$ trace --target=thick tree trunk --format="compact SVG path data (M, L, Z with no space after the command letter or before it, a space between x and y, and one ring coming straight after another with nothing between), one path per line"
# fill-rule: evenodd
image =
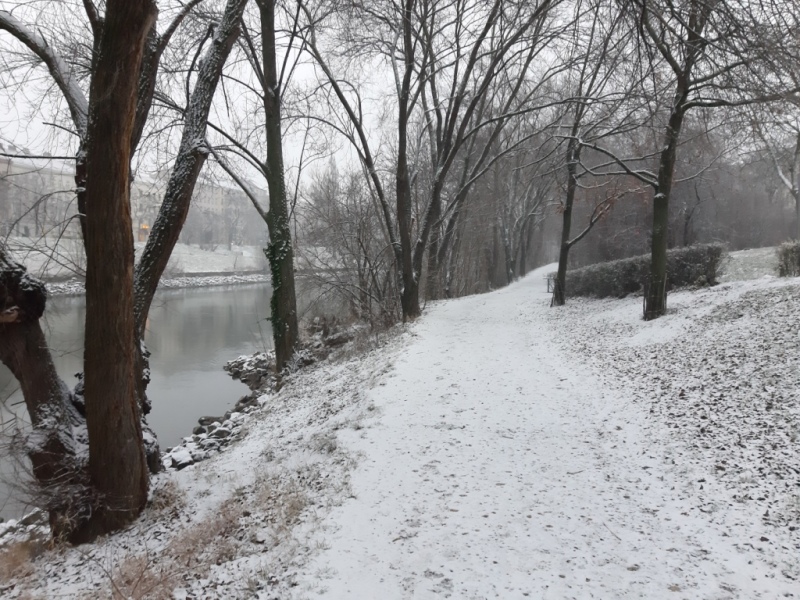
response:
M402 257L401 272L402 276L401 305L404 321L413 320L422 315L419 301L419 281L413 267L413 261L411 237L411 230L410 189L408 177L407 164L398 165L397 178L397 203L398 225ZM403 156L403 161L407 158Z
M263 66L264 72L264 100L267 149L267 179L269 194L269 210L267 222L270 238L266 253L270 266L273 292L271 302L271 317L276 357L276 368L279 374L293 357L299 338L294 271L293 249L284 173L281 121L281 93L276 53L275 28L275 0L258 0L261 18Z
M88 520L72 534L73 541L85 541L127 525L140 513L147 499L148 477L136 391L136 340L133 309L133 242L130 213L129 186L131 147L137 103L138 78L145 41L157 15L157 8L152 0L108 0L91 88L86 160L86 249L87 259L84 393L89 442L89 476L97 502Z
M663 149L660 158L657 189L653 201L653 224L651 250L651 267L645 302L645 319L650 321L666 313L667 256L669 225L669 200L671 192L676 161L678 143L684 118L683 105L687 95L679 93L676 97L675 103L666 129Z

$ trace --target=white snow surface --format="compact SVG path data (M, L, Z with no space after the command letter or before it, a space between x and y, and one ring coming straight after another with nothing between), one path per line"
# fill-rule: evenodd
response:
M602 354L596 368L556 340L558 312L548 308L543 278L546 268L501 291L437 305L411 330L412 340L390 374L371 395L381 415L362 433L340 434L350 451L365 457L351 479L353 497L323 521L326 550L315 557L301 579L295 597L356 598L774 598L786 593L800 595L797 536L764 524L752 506L735 504L720 490L713 509L703 513L691 457L674 460L670 447L671 432L652 420L647 399L604 378ZM628 337L648 335L657 340L677 334L683 321L677 318L657 326L640 321L640 299L621 302L585 302L568 316L573 336L581 337L580 321L595 311L598 324L619 312L629 323ZM600 324L592 340L600 347L617 342L613 333L605 338Z
M641 299L572 301L564 308L550 309L543 276L554 268L548 265L502 291L430 305L421 319L370 350L301 370L276 396L262 398L235 441L221 454L154 480L158 490L176 486L176 505L151 509L129 530L88 547L47 552L37 560L34 573L0 589L7 597L102 597L131 579L131 558L143 556L176 598L350 599L525 598L767 599L800 596L800 466L797 359L800 340L800 281L768 278L670 294L670 314L653 322L641 321Z

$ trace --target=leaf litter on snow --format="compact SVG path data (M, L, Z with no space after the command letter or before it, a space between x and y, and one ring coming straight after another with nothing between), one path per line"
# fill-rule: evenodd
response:
M641 425L667 448L662 460L687 483L674 493L695 510L724 529L742 551L776 566L786 579L800 581L800 368L800 281L767 279L737 282L698 291L681 291L670 294L668 315L648 323L641 319L641 297L616 301L573 299L564 310L552 311L549 318L564 348L591 364L598 375L637 405L643 405L649 418Z

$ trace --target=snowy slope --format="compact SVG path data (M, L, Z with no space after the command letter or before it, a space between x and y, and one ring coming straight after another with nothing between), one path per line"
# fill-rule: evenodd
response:
M343 436L350 451L366 457L351 479L354 498L332 512L320 535L327 549L312 561L294 597L355 598L772 598L800 587L779 571L789 562L796 577L798 553L793 547L766 555L745 543L760 545L758 536L772 528L746 526L748 517L755 524L761 515L745 506L727 515L726 498L719 498L720 513L712 520L697 509L697 498L674 491L691 485L681 468L673 466L663 436L651 436L649 407L630 390L606 384L596 371L553 340L559 331L552 325L542 278L545 268L503 291L435 306L413 330L414 338L387 381L371 395L381 414L366 431ZM597 346L604 345L601 324L592 333ZM637 300L624 303L636 322Z
M800 536L798 525L798 345L800 341L800 281L765 279L670 295L670 315L650 323L641 321L641 299L573 301L562 309L549 309L543 276L550 266L499 292L431 305L422 319L386 339L360 342L367 350L301 371L275 396L261 398L258 411L231 419L243 423L225 452L179 471L157 476L153 504L130 530L91 546L47 552L0 587L0 596L12 598L109 598L116 589L131 598L391 599L396 598L623 598L750 599L800 596Z

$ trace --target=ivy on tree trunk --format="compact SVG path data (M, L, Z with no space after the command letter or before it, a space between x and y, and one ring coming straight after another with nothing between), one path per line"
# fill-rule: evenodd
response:
M272 281L271 318L276 357L276 369L279 373L285 368L295 352L299 337L294 272L294 260L285 182L281 122L281 84L277 65L275 31L275 0L258 0L261 19L264 90L265 127L267 147L266 173L269 195L269 208L267 219L270 241L265 251L270 267Z

